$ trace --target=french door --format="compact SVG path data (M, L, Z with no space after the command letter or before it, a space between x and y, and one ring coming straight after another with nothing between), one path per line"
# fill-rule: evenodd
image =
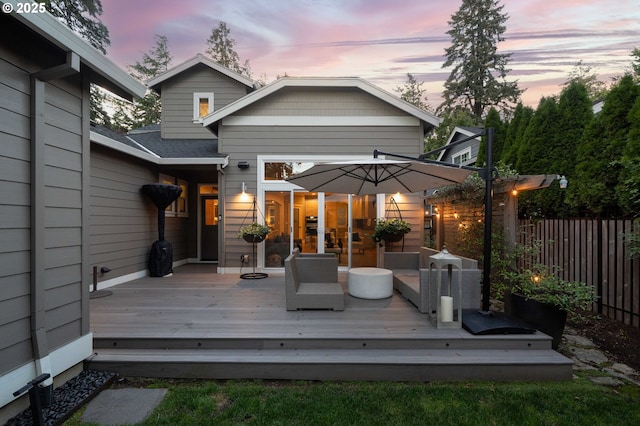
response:
M282 267L285 259L296 246L302 253L334 253L342 267L369 266L376 266L376 247L371 237L375 225L376 211L376 195L358 196L342 194L305 192L290 190L286 191L264 191L265 221L272 231L264 243L264 267Z

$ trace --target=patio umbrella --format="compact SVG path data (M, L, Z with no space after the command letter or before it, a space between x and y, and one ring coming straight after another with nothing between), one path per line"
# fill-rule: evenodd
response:
M411 193L462 182L470 174L471 170L444 165L406 160L392 160L377 158L316 164L308 170L292 176L286 180L310 191L345 193L360 195L383 193Z

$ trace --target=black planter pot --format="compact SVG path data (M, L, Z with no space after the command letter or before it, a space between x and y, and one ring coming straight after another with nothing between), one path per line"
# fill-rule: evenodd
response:
M383 235L382 233L382 238L385 242L389 242L392 243L401 241L403 239L404 235L403 233L384 233Z
M248 234L246 235L244 235L243 238L246 242L253 243L259 243L263 241L264 241L265 237L256 236Z
M556 306L547 304L532 300L528 300L521 295L510 293L511 311L512 316L523 320L542 332L552 337L552 349L557 350L559 346L565 326L567 317L567 312L556 307Z

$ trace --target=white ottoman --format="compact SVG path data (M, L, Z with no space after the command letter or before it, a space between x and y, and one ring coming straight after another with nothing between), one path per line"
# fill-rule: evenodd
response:
M348 271L348 290L349 294L355 297L366 299L381 299L391 297L393 292L393 280L392 271L387 269L371 267L365 267L361 268L353 268Z

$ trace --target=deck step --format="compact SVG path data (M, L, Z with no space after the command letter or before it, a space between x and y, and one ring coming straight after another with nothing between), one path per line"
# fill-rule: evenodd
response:
M474 336L462 334L458 335L445 334L441 337L417 338L403 338L377 337L373 336L319 338L292 337L282 336L273 338L261 336L237 338L195 338L149 337L145 338L135 337L94 337L93 346L97 349L255 349L347 349L419 349L423 350L452 349L460 350L467 349L489 350L493 349L514 350L538 350L551 348L551 338L541 333L517 336L509 335L498 335Z
M386 349L361 348L357 349L148 349L110 349L98 348L92 357L86 360L86 368L113 371L125 376L162 377L169 378L325 380L439 381L494 380L518 380L529 381L552 380L569 380L572 376L572 361L551 349Z

